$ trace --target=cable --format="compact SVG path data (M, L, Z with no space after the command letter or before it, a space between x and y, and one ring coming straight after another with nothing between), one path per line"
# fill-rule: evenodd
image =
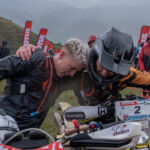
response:
M32 116L32 117L38 114L39 114L40 110L42 107L47 97L49 90L51 87L53 75L53 68L52 63L50 58L48 57L49 62L50 66L50 77L47 89L43 98L41 102L36 111L31 113L30 116Z
M50 66L50 80L48 85L47 90L38 108L37 107L37 112L39 112L41 108L47 97L49 90L51 87L53 75L53 68L52 63L50 59L51 58L48 58Z
M52 142L55 142L54 138L49 134L43 130L42 129L34 128L29 128L18 132L14 135L5 141L3 144L7 145L9 142L19 135L28 131L33 131L31 130L35 131L39 131L43 133L49 137L49 140L50 138Z
M84 95L88 97L89 97L94 93L95 89L94 86L88 94L84 89L83 82L85 73L83 71L81 77L81 83L80 81L81 85L81 89Z

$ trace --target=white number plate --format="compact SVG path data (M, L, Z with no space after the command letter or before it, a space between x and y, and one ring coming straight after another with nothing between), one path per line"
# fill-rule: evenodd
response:
M115 102L116 119L118 122L118 119L123 120L131 120L146 119L150 119L150 100L133 100L131 101L119 101Z

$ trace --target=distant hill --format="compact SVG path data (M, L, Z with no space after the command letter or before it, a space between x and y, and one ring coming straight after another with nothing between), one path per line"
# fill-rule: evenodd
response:
M16 50L22 45L22 41L24 32L24 28L20 27L20 26L14 23L10 20L8 20L4 18L0 17L0 44L3 40L7 40L9 45L11 49L11 54L15 53ZM30 38L30 43L35 45L37 40L37 34L36 34L32 32ZM59 47L60 49L61 45L62 44L58 43L53 45L55 46L53 47Z
M22 45L22 41L24 32L24 29L21 27L17 25L10 20L5 19L1 17L0 18L0 42L4 41L2 40L7 40L11 49L11 52L14 53L18 47ZM30 42L34 44L35 44L36 38L37 40L37 35L33 33L31 33L31 37Z

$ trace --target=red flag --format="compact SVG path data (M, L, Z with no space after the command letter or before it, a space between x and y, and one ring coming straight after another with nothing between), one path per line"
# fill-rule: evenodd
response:
M58 47L55 51L55 54L59 54L61 50L62 49L58 49Z
M52 50L53 48L53 44L51 43L50 42L49 50Z
M141 31L139 42L138 41L139 44L143 42L144 43L145 43L147 38L148 34L150 34L150 26L142 26Z
M38 34L38 39L36 45L38 47L42 49L44 42L45 39L48 31L47 29L42 28L40 31L39 36Z
M50 43L47 39L44 46L44 52L48 52L47 51Z
M32 26L32 21L26 21L25 25L24 34L23 41L23 45L29 44L30 39L30 35Z

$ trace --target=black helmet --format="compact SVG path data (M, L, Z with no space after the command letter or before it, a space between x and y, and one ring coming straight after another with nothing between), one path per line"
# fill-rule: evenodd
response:
M110 71L114 73L122 75L126 75L129 73L129 69L133 59L134 48L133 43L132 36L119 30L115 28L112 28L110 29L104 33L102 37L97 39L93 47L93 51L94 49L97 53L99 58L99 62L101 66Z
M104 68L118 75L122 75L124 76L128 74L129 72L130 66L132 62L133 58L134 48L133 43L132 36L117 29L113 27L112 28L108 30L103 34L101 38L97 38L94 44L91 52L89 56L89 72L93 79L94 78L95 78L97 83L105 79L102 79L104 78L98 76L96 73L96 58L100 59L99 60L100 65Z

